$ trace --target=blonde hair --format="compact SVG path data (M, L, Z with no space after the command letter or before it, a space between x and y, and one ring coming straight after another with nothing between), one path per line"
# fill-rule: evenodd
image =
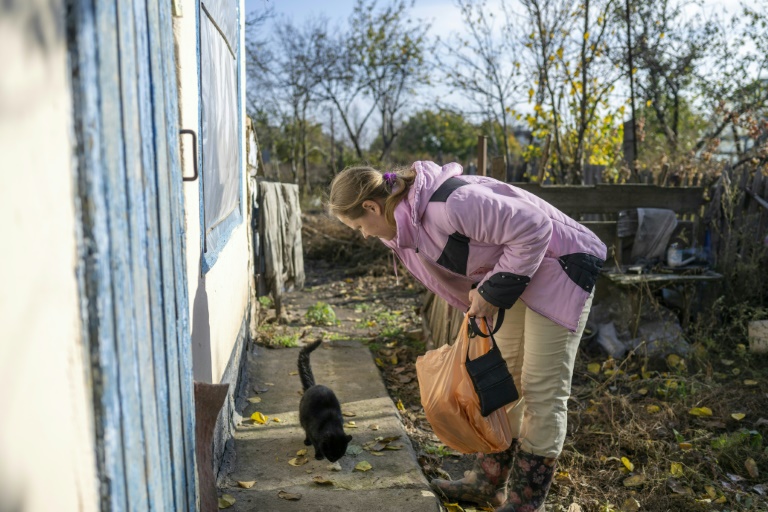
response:
M388 172L395 174L395 178L388 183L383 173L371 167L362 166L347 168L340 172L331 182L327 209L330 214L337 217L343 216L352 220L359 218L364 214L363 203L368 200L383 201L383 209L386 221L391 227L396 227L394 216L394 209L406 195L416 176L415 171L411 168L394 169Z

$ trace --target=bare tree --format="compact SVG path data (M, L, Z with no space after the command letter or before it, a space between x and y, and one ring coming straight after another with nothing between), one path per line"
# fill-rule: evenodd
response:
M519 35L520 28L513 22L514 18L506 3L502 2L502 17L498 30L495 25L495 14L487 9L486 0L456 0L462 15L465 32L454 34L440 45L445 55L438 56L438 64L444 80L451 89L458 92L476 107L477 111L469 114L479 114L485 119L502 127L502 141L495 140L495 132L491 131L492 142L506 158L507 166L511 165L511 153L509 139L512 132L512 119L515 105L524 101L523 80L520 62L514 58L522 53Z

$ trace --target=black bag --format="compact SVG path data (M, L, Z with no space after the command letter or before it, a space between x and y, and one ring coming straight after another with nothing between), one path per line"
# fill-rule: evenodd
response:
M484 418L499 408L517 400L519 395L505 361L493 337L503 322L504 310L500 308L497 318L496 329L488 334L483 333L478 327L474 317L469 318L470 337L478 336L491 338L491 349L485 354L473 360L469 360L467 355L466 368L480 401L481 413Z

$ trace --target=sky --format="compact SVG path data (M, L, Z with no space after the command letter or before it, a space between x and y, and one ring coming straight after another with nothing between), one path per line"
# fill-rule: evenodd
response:
M261 10L272 7L276 13L286 15L299 22L321 13L331 19L346 19L352 11L355 0L245 0L246 12ZM432 21L432 31L448 32L458 30L461 26L461 18L459 12L453 0L416 0L414 7L411 11L414 17ZM730 12L735 12L741 0L703 0L704 9L710 9L723 7ZM748 4L756 5L756 0L744 0ZM492 5L497 1L489 0L487 4Z

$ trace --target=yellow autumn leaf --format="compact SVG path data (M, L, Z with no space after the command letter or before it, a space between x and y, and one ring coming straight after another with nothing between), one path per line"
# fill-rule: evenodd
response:
M682 463L676 462L672 462L670 468L670 474L674 477L679 477L683 476L683 467Z
M399 398L396 404L398 410L402 413L406 412L405 411L405 408L401 400Z
M370 463L364 460L362 461L361 461L355 466L354 470L355 470L363 472L368 471L372 469L372 467Z
M230 507L237 501L234 497L228 494L224 494L218 500L218 509L225 509Z
M255 412L251 415L251 419L257 423L262 424L266 424L269 418L260 412Z
M383 361L379 358L375 358L375 364L380 367L383 367L384 365Z
M621 461L624 466L630 471L634 471L634 464L626 457L621 457Z
M446 508L447 512L465 512L463 508L457 503L443 503L444 507Z
M260 403L262 399L261 398L261 397L256 396L246 399L251 403Z
M650 107L652 105L653 101L651 100L647 100L646 105L646 107Z
M308 451L306 448L305 448L298 450L296 453L297 457L299 457L307 455Z
M700 417L703 416L712 416L712 410L707 407L696 407L689 410L689 414Z
M745 461L745 466L749 474L752 479L756 479L759 477L759 473L757 465L754 459L748 457Z
M585 32L584 37L584 39L585 41L589 39L590 35L590 33L589 32Z
M243 488L248 489L254 486L256 482L257 481L237 481L238 485Z
M590 373L594 374L598 374L600 373L601 365L598 363L590 363L587 368Z
M734 419L738 421L740 421L745 418L746 415L743 413L734 413L730 416Z
M640 474L641 475L634 475L627 478L622 482L625 487L634 487L642 485L645 483L645 479L644 475Z
M638 391L639 394L643 396L647 395L649 390L646 388L640 388Z
M687 442L681 442L677 444L681 450L686 450L684 451L690 450L694 447L693 446L691 443Z
M758 381L750 379L747 379L743 381L743 384L746 386L754 386L758 385Z
M390 363L393 365L397 365L398 363L398 359L396 355L392 355L390 359Z
M310 461L308 459L305 455L300 457L296 457L289 460L288 462L290 465L298 467L306 464Z
M650 405L646 406L646 411L650 414L654 414L660 412L660 407L657 405Z
M283 421L280 418L274 417L273 416L272 421L277 423L281 423Z

